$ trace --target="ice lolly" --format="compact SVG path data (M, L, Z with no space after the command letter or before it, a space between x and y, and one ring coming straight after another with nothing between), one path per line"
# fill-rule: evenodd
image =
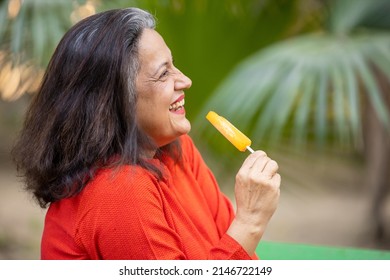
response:
M212 111L211 111L206 115L206 119L209 120L212 125L240 151L243 152L246 150L250 151L252 153L255 151L250 147L251 143L251 140L227 120L223 117Z

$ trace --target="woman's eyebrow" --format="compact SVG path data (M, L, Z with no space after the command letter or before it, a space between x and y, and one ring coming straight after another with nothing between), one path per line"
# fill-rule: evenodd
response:
M171 56L171 61L166 61L161 63L157 68L153 75L153 76L157 75L161 68L166 67L172 62L173 65L174 59L172 55Z
M169 63L170 62L166 61L162 63L157 67L157 68L153 75L153 76L157 75L161 68L166 67Z

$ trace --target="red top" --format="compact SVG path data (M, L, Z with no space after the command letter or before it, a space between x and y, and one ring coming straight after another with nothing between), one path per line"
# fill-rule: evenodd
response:
M201 259L257 259L256 255L250 257L242 247L233 239L226 232L234 216L233 207L227 198L219 189L216 181L189 136L181 136L184 165L175 165L171 159L167 158L162 161L164 168L164 179L159 181L149 172L139 167L125 165L117 170L101 170L79 195L50 204L46 216L41 246L41 259L48 259ZM157 164L161 163L157 160L153 160Z

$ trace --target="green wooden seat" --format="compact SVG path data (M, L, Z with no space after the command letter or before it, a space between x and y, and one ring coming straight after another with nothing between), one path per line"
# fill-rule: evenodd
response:
M286 243L264 241L259 244L256 250L256 252L261 259L266 260L390 260L390 251L384 250L378 250L351 248L342 247L322 246L306 244Z

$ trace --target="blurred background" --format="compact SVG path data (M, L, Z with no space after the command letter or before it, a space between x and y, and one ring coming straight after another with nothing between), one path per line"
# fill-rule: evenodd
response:
M23 123L23 116L31 99L38 88L46 66L59 40L69 27L85 17L106 9L134 6L149 10L157 19L157 29L164 37L174 56L177 67L193 80L193 86L186 94L186 112L192 123L191 135L218 179L222 190L234 201L234 177L247 153L239 152L209 124L205 116L210 109L228 119L252 139L252 148L264 150L279 163L282 180L282 193L279 206L264 236L264 240L300 244L307 244L334 247L390 250L390 15L390 0L145 0L141 1L117 0L0 0L0 259L39 259L39 248L45 210L40 208L23 189L22 181L17 175L10 154L14 140Z

